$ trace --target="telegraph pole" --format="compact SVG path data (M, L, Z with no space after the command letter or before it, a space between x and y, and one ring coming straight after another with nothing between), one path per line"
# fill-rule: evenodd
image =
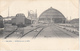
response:
M8 18L9 16L9 6L8 8Z

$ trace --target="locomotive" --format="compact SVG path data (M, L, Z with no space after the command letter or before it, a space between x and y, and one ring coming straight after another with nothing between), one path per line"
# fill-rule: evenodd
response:
M22 27L29 26L31 24L31 20L27 19L24 14L18 13L20 14L18 14L13 18L12 19L12 25L17 25L15 26Z

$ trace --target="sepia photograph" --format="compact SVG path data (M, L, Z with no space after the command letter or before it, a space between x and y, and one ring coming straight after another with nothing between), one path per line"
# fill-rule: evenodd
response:
M79 0L0 0L0 43L2 48L0 50L13 50L11 49L16 50L79 50ZM15 47L17 48L12 48ZM3 45L4 44L6 45ZM18 45L20 46L17 46ZM27 47L29 48L26 48Z

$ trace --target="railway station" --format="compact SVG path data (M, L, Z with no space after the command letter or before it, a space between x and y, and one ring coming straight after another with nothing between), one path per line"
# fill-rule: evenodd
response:
M34 13L32 10L28 11L28 16L26 17L23 13L19 13L14 16L9 16L9 13L8 16L9 17L3 18L0 16L0 20L2 21L2 23L0 22L0 28L2 24L3 25L6 25L2 28L4 28L3 33L3 38L7 39L8 38L29 38L27 37L35 38L42 37L46 38L50 38L54 37L52 38L56 37L57 39L57 37L62 38L72 38L79 37L79 29L78 31L79 27L80 26L78 26L73 23L74 24L68 23L66 23L67 18L65 18L65 16L58 10L51 7L49 8L48 9L43 11L39 16L38 18L37 15L37 11ZM10 20L5 21L5 19L8 19L8 18L12 19ZM77 24L80 22L76 21ZM74 21L76 20L72 21L70 22L76 22ZM4 18L4 22L3 20Z
M79 8L78 10L79 6L79 2L80 2L79 0L0 0L0 44L1 42L0 46L0 50L22 50L20 51L27 50L55 50L53 51L58 50L79 50Z

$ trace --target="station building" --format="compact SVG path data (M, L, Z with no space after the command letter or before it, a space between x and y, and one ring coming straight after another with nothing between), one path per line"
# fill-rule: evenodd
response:
M61 12L51 7L50 8L44 11L39 17L39 18L38 22L51 23L51 22L56 23L65 23L66 18L64 16Z

